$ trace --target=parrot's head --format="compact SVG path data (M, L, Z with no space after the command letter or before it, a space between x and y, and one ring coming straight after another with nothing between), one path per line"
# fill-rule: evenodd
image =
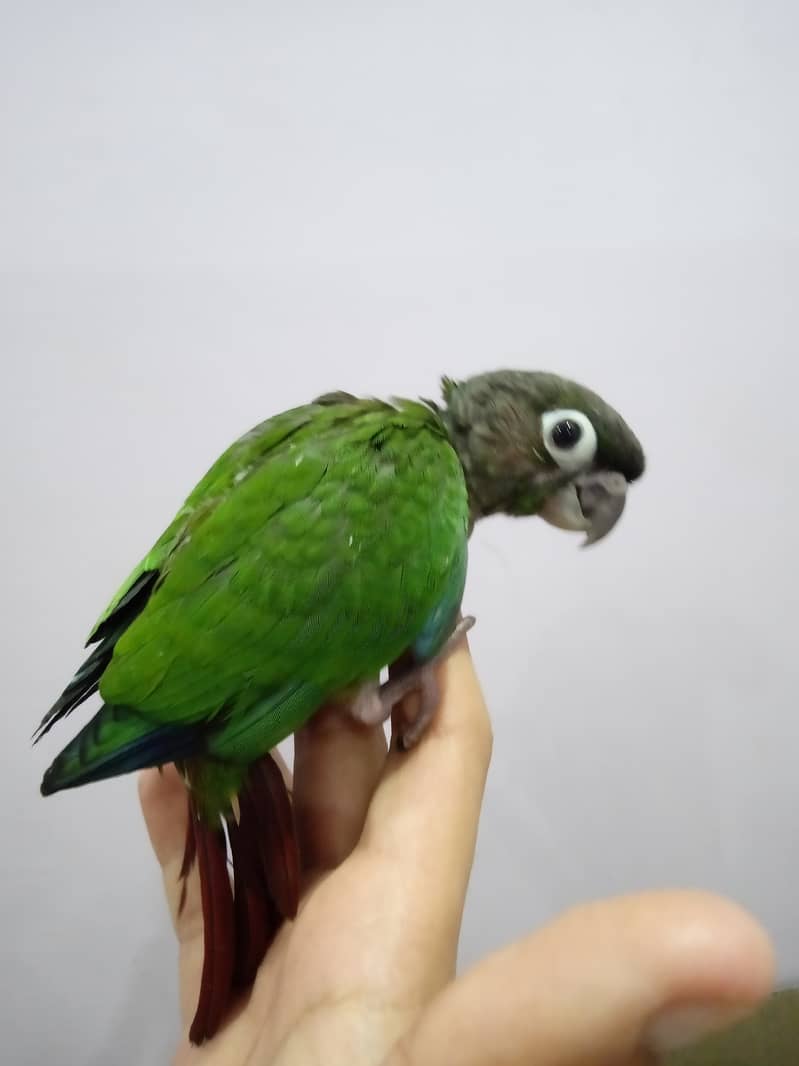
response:
M441 413L464 468L469 494L472 520L497 512L518 516L538 515L559 528L586 532L586 545L597 541L611 531L623 512L628 485L642 475L646 461L639 441L620 415L595 393L574 382L550 373L502 370L481 375L459 382L444 377L442 387L446 409Z

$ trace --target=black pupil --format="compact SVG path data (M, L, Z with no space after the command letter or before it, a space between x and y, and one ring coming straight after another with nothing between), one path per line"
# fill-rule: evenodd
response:
M582 428L578 423L570 419L564 419L555 424L551 433L551 438L554 445L561 449L569 449L575 446L582 436Z

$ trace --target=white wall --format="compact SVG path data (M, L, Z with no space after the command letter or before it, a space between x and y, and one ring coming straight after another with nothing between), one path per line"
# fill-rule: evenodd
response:
M463 942L465 963L578 899L647 886L696 884L725 891L753 908L777 938L783 977L799 976L793 851L799 805L796 624L799 285L796 6L787 2L428 2L422 4L306 3L284 4L8 4L0 37L0 347L3 375L3 725L2 1030L15 1066L53 1061L94 1065L165 1062L175 1034L174 950L130 779L40 800L38 776L72 729L61 729L31 754L28 735L79 660L86 629L208 463L235 435L267 415L333 386L377 394L431 394L442 371L456 376L501 365L553 368L585 380L623 411L643 438L651 465L615 535L590 553L542 523L491 520L475 532L466 607L479 615L473 645L495 720L496 746Z

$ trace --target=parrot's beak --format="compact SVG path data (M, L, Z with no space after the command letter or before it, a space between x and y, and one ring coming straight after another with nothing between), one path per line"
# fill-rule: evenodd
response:
M623 475L616 472L599 470L583 474L549 498L540 512L541 517L553 525L566 530L585 531L587 535L583 547L595 543L607 535L617 523L625 507L627 483Z

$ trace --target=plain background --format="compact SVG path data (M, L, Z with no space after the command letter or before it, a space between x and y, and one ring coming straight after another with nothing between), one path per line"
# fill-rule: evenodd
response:
M597 389L626 415L645 442L650 466L614 536L591 552L539 521L490 520L476 530L465 607L479 617L472 644L495 722L496 743L463 939L464 965L578 900L655 885L713 887L749 905L775 935L783 978L799 977L794 845L799 807L796 578L799 225L797 5L773 2L516 2L154 4L4 4L0 37L0 349L2 356L3 875L1 880L4 1062L96 1065L167 1062L176 1037L175 953L131 778L42 801L39 774L89 712L79 714L31 753L29 733L80 660L83 638L119 582L169 520L187 491L229 441L263 417L334 387L375 394L435 395L440 372L457 376L502 365L559 370Z

